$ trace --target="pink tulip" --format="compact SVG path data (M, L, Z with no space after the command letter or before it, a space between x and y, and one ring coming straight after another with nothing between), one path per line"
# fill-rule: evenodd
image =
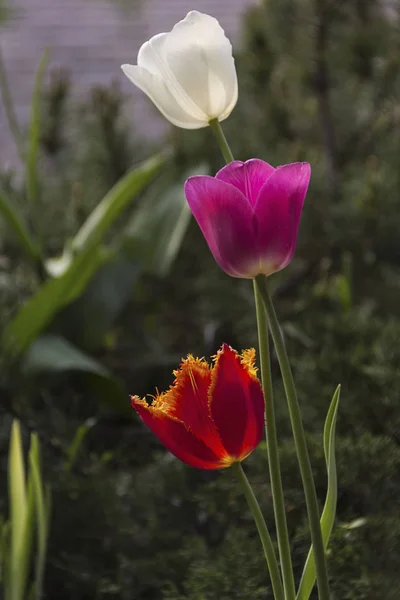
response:
M185 184L185 192L188 203L218 265L230 276L241 278L253 278L260 274L269 275L286 267L290 262L295 251L302 208L308 187L312 169L308 163L294 163L275 168L260 159L252 159L246 162L233 161L218 172L215 177L203 176L195 176L188 179Z

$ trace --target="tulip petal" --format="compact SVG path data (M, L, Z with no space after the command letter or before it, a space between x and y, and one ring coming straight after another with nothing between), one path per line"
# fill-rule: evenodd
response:
M223 444L229 454L242 460L251 453L261 440L263 434L265 405L264 398L260 383L254 373L253 369L231 348L224 343L222 350L218 353L212 375L212 384L209 392L211 416L217 427Z
M228 465L219 457L201 440L197 438L185 427L184 423L170 416L160 409L155 409L148 405L145 400L141 400L136 397L131 397L132 405L135 409L143 421L166 447L169 451L182 461L191 466L202 469L218 469Z
M167 35L163 49L163 56L176 80L207 118L226 118L236 104L238 92L237 76L232 51L232 46L218 22L215 18L197 11L190 11L185 19L175 25L171 32Z
M264 161L257 159L251 159L244 163L240 161L234 161L225 166L217 173L215 177L220 180L229 183L239 189L242 193L249 201L253 208L256 203L259 191L276 169Z
M185 184L185 192L188 203L216 261L225 272L234 277L250 278L255 275L248 275L248 262L253 263L257 251L252 209L248 201L238 189L223 181L206 176L195 176L188 179Z
M174 372L176 379L170 390L158 397L155 402L163 405L170 416L183 422L188 430L201 440L219 456L224 457L226 453L221 441L217 430L210 416L208 398L208 392L211 382L211 373L209 365L204 360L196 359L189 355L188 359L183 361L179 370Z
M121 66L124 73L132 82L135 85L145 93L163 115L167 119L176 126L187 129L198 129L208 125L208 121L194 118L190 113L186 112L171 93L168 87L162 78L158 75L151 72L140 66L126 64Z
M190 95L190 90L188 90L179 82L175 68L168 63L167 56L167 45L172 32L157 34L142 45L139 51L137 60L138 66L144 68L152 74L158 76L162 80L177 104L184 112L192 117L195 121L199 120L204 123L208 123L208 118L206 113L204 113ZM163 98L159 96L159 102ZM191 65L191 70L193 73L193 68ZM196 65L196 70L198 69L198 65ZM186 69L188 68L186 63Z
M258 196L254 211L258 227L258 253L260 257L260 272L268 275L285 267L292 259L296 245L301 213L311 174L311 169L309 163L294 163L277 168L261 189Z

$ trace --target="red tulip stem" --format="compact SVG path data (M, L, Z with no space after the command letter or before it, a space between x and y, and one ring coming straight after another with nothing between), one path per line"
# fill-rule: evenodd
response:
M285 600L285 596L275 552L271 538L269 533L260 507L245 473L240 462L232 463L232 468L238 480L256 524L263 547L269 571L275 600Z
M255 283L263 301L279 363L287 399L292 428L303 484L307 508L309 524L315 560L319 600L330 600L330 595L325 554L320 523L320 515L317 497L301 414L294 381L285 345L265 276L260 275L255 278Z
M285 505L279 458L279 454L271 373L268 333L268 323L263 301L256 282L254 282L254 292L256 308L261 376L265 399L266 437L272 496L277 533L278 543L286 600L295 600L296 594L287 524Z

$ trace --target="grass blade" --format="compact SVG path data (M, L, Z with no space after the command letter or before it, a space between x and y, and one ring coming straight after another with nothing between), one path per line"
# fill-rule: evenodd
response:
M6 116L10 131L14 140L20 160L24 163L24 145L23 138L16 115L9 85L7 73L4 62L2 52L0 46L0 89Z
M37 600L41 599L42 593L43 580L46 557L48 530L48 513L45 498L40 469L40 457L38 437L34 433L31 438L31 445L29 455L30 476L34 493L35 502L38 545L35 564L35 573L34 598Z
M32 238L21 214L20 215L17 207L0 187L0 214L4 219L7 224L14 233L24 251L28 257L36 261L40 258L39 248Z
M79 252L88 247L99 244L110 227L121 213L129 204L152 180L164 162L163 155L158 155L149 159L140 165L135 169L129 172L114 185L92 212L73 239L71 246L74 252Z
M33 519L34 499L32 487L29 483L27 490L25 480L25 470L19 422L15 420L12 427L10 442L8 479L9 477L9 489L11 540L10 559L8 573L8 584L9 600L23 600L28 577L33 527Z
M337 475L335 453L335 437L337 414L340 396L340 384L334 393L326 419L325 423L323 439L325 459L327 468L328 482L326 499L321 519L321 526L324 548L326 549L330 538L335 518L337 498ZM307 557L296 600L308 600L312 591L316 578L316 571L312 546Z

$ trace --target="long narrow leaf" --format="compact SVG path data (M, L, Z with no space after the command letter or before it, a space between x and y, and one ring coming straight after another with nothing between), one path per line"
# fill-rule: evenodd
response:
M45 565L48 533L48 517L40 469L39 442L36 434L32 434L29 456L30 476L34 492L35 499L37 538L38 542L35 560L35 591L34 598L38 600L42 594L43 577Z
M163 155L158 155L149 159L134 170L126 174L106 195L89 216L74 238L71 245L73 250L78 252L88 247L101 242L105 234L115 220L134 198L147 186L157 173L164 162Z
M66 452L67 458L64 464L64 467L67 472L71 471L80 450L85 439L87 435L91 429L97 422L95 418L90 418L85 421L82 425L78 427L72 440L68 447Z
M104 254L97 247L86 250L76 257L66 272L60 277L46 282L26 304L21 307L14 318L4 331L3 342L7 354L15 358L25 350L40 334L58 311L81 293L93 275L105 258Z
M325 423L323 439L325 459L327 468L328 482L326 499L321 519L321 528L324 546L326 550L332 530L335 518L337 498L337 476L335 452L335 437L337 414L340 396L340 384L334 393L326 419ZM308 600L312 591L316 578L316 572L313 548L311 547L307 557L296 600Z
M10 597L9 588L9 572L10 554L9 550L10 544L10 521L5 521L2 517L0 527L0 543L1 547L0 552L0 580L4 593L5 600L6 600Z
M10 565L11 573L18 572L20 553L20 546L23 532L27 506L25 475L25 470L23 458L20 428L19 421L14 421L12 427L10 441L8 470L9 492L9 508L11 527L11 558Z
M43 84L43 78L47 64L49 55L46 49L41 58L35 77L34 89L32 98L28 148L26 162L26 186L27 196L31 209L33 213L37 212L37 206L35 206L38 198L38 184L37 167L39 151L40 137L40 102Z
M6 541L6 537L5 533L6 529L6 524L3 517L0 514L0 584L4 579L4 567L5 559L6 551L5 553Z
M164 162L164 156L158 155L144 163L136 169L125 176L113 187L93 211L72 242L72 249L70 261L66 261L64 271L60 276L45 283L31 299L22 307L4 332L3 341L7 352L15 357L23 352L43 330L47 326L58 311L81 294L106 257L106 252L99 246L106 232L130 201L146 187L156 174Z
M3 54L0 46L0 90L6 117L7 119L8 125L16 146L20 160L24 163L24 147L23 138L14 107L14 103L12 99L7 73L3 58ZM0 22L3 8L3 6L0 6Z
M9 481L10 518L11 528L11 546L8 579L8 600L23 600L25 592L29 570L29 563L32 539L34 499L32 485L28 484L28 489L26 489L25 474L20 428L18 421L14 421L11 434L9 457L9 471L8 475Z
M33 259L34 261L38 260L40 255L38 246L32 238L22 216L19 211L18 208L0 187L0 215L11 229L18 240L21 246L29 258Z
M167 275L179 251L190 220L191 214L184 192L184 183L187 177L207 172L207 167L201 164L197 170L186 173L184 177L172 184L170 174L160 177L155 185L150 188L134 213L122 238L123 244L128 256L133 260L137 260L151 273L162 277Z

